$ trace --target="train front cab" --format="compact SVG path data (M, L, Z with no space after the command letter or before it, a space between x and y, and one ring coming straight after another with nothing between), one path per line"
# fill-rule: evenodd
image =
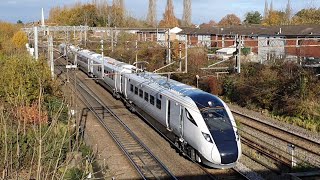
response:
M239 135L237 133L237 129L232 115L229 109L223 101L216 97L210 94L205 93L195 94L190 96L197 105L200 111L202 117L210 133L203 133L204 138L207 142L203 144L208 147L212 147L211 152L208 152L208 148L202 147L203 151L200 154L203 165L204 164L214 168L230 168L235 166L237 162L240 157L241 151L241 147Z

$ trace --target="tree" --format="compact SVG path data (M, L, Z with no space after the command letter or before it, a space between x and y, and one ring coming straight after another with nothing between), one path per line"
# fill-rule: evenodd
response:
M18 19L17 24L23 24L23 23L20 19L19 21Z
M147 22L150 26L155 27L156 27L157 23L156 12L156 0L149 0L149 8L147 18Z
M162 27L174 27L179 25L178 20L175 16L174 13L174 8L172 0L168 0L167 3L166 9L164 14L163 15L163 20L160 21L159 26Z
M285 15L286 17L285 12L281 11L270 11L267 18L264 20L263 25L273 26L277 25L281 25L285 24L286 20Z
M15 33L12 39L13 44L18 48L23 48L28 41L27 35L22 31L19 31Z
M293 24L320 24L320 8L318 9L314 8L310 8L308 9L303 9L298 12L298 14L297 12L293 18Z
M262 20L262 18L261 14L257 11L253 12L248 12L246 15L246 19L245 17L244 23L249 24L260 24Z
M290 0L288 0L287 6L285 12L286 24L290 24L292 16L292 10Z
M204 23L199 26L202 28L209 28L217 25L217 24L214 20L210 20L208 23Z
M113 3L111 9L111 16L112 22L111 26L122 27L126 26L125 25L125 9L123 0L113 0Z
M239 17L238 17L234 14L229 14L227 15L220 20L219 25L222 26L227 26L240 25L241 23L241 21Z
M191 0L184 0L183 5L184 6L183 11L183 15L182 20L183 26L190 26L193 24L191 23L192 13L191 9L192 3L191 5Z

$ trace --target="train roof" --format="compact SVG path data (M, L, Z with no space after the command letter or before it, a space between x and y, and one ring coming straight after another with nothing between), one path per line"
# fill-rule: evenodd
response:
M223 107L223 103L218 97L206 92L188 85L182 83L151 72L144 72L139 74L139 77L141 77L157 84L162 88L173 91L182 96L186 96L189 97L195 102L199 109L210 107ZM135 70L136 67L132 65L125 63L109 57L104 57L104 63L106 64L110 64L120 69L127 70ZM82 50L78 51L80 52L84 55L91 57L96 61L101 62L102 58L102 56L101 55L88 50ZM72 47L75 48L77 47Z
M146 72L141 76L147 79L152 79L156 84L169 90L172 90L183 96L187 96L189 97L195 102L199 109L210 107L223 107L223 104L221 100L216 96L201 90L193 87L174 80L170 79L167 78L154 73Z

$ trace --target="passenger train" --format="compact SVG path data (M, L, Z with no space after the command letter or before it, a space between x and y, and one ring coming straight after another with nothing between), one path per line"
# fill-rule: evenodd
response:
M102 55L88 50L83 50L73 46L69 46L67 52L65 43L59 46L60 51L63 55L68 56L72 59L77 55L77 66L90 77L95 78L102 85L112 92L113 96L118 99L121 98L129 109L133 112L138 112L153 125L153 127L162 132L175 146L192 159L205 165L215 168L231 168L235 166L239 159L241 154L241 147L240 138L233 115L227 105L218 97L198 89L153 73L140 70L132 65L121 62L109 57L102 57Z

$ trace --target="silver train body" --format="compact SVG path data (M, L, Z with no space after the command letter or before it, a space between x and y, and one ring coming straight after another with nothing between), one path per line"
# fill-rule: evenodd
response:
M126 105L133 111L143 112L147 119L153 119L154 128L161 130L178 148L192 159L214 168L230 168L235 166L239 159L241 154L241 144L234 118L228 106L218 97L195 88L153 73L147 72L142 72L136 73L136 67L116 60L109 57L104 57L104 71L101 65L102 63L102 55L86 50L82 50L70 45L70 49L66 55L73 59L77 53L77 63L80 69L92 77L100 79L100 83L112 91L115 97L124 99ZM65 53L65 45L61 43L60 48L61 53ZM103 73L106 75L102 78Z

